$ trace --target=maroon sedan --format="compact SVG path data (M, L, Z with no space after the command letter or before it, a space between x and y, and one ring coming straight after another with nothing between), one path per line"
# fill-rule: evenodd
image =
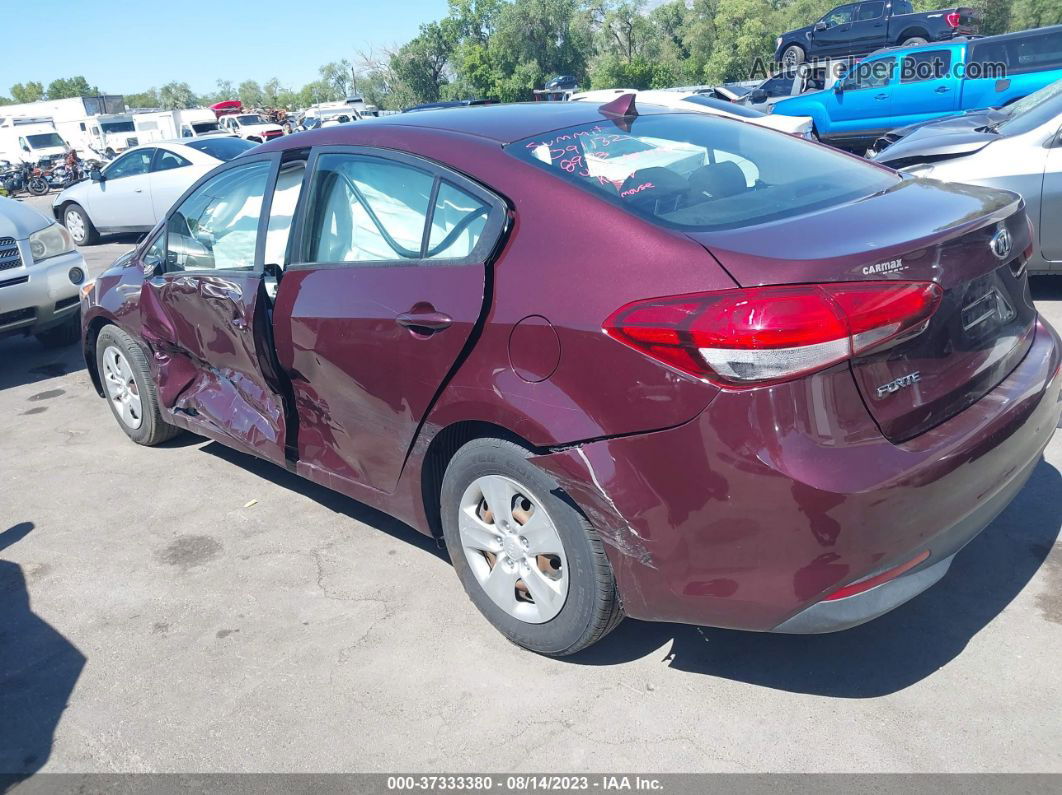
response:
M1062 412L1059 338L1033 308L1024 271L1031 235L1018 195L912 179L836 151L740 121L634 105L627 96L597 109L584 103L498 106L409 114L284 137L221 166L190 189L152 234L97 281L83 305L85 351L91 377L125 432L137 443L154 445L185 429L247 452L393 515L443 540L473 604L510 640L543 654L572 654L606 635L624 616L752 630L809 633L849 628L900 605L942 578L956 554L1014 498L1040 457Z

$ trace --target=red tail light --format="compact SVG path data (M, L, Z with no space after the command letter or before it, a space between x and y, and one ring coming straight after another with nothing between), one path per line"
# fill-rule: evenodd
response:
M630 303L607 318L603 330L612 338L685 373L729 385L755 385L788 379L820 370L905 335L922 330L940 302L942 289L931 282L861 282L833 284L761 287L667 297Z
M961 16L959 12L949 12L945 17L946 22L951 28L955 28L959 27L961 20Z

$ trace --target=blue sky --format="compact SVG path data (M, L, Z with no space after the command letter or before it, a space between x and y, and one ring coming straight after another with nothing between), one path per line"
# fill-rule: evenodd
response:
M396 0L369 2L362 0L196 0L189 2L89 0L15 0L17 27L8 27L0 68L0 95L9 96L11 84L33 80L46 84L55 78L82 75L108 93L132 93L175 80L187 82L195 92L213 91L217 78L238 82L250 78L262 82L276 76L284 87L298 88L317 77L317 66L343 58L354 61L357 51L403 43L416 34L420 24L441 18L447 11L447 0Z

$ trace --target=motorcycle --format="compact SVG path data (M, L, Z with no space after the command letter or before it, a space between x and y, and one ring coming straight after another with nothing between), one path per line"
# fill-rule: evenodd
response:
M0 174L0 184L9 195L13 195L19 192L27 192L33 195L39 196L47 194L50 188L39 167L35 167L29 163L23 162L12 165Z

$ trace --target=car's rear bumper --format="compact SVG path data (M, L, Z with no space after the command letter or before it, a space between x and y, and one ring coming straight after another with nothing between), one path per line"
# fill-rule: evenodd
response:
M913 440L896 446L883 438L866 411L845 365L799 382L743 392L722 392L696 420L668 430L583 444L538 458L582 507L606 543L626 614L639 618L766 631L819 632L843 629L881 615L929 587L947 571L951 558L1008 504L1033 471L1062 414L1062 346L1055 331L1040 321L1030 353L1006 379L974 405ZM920 563L896 578L851 597L827 600L833 592L915 559Z

